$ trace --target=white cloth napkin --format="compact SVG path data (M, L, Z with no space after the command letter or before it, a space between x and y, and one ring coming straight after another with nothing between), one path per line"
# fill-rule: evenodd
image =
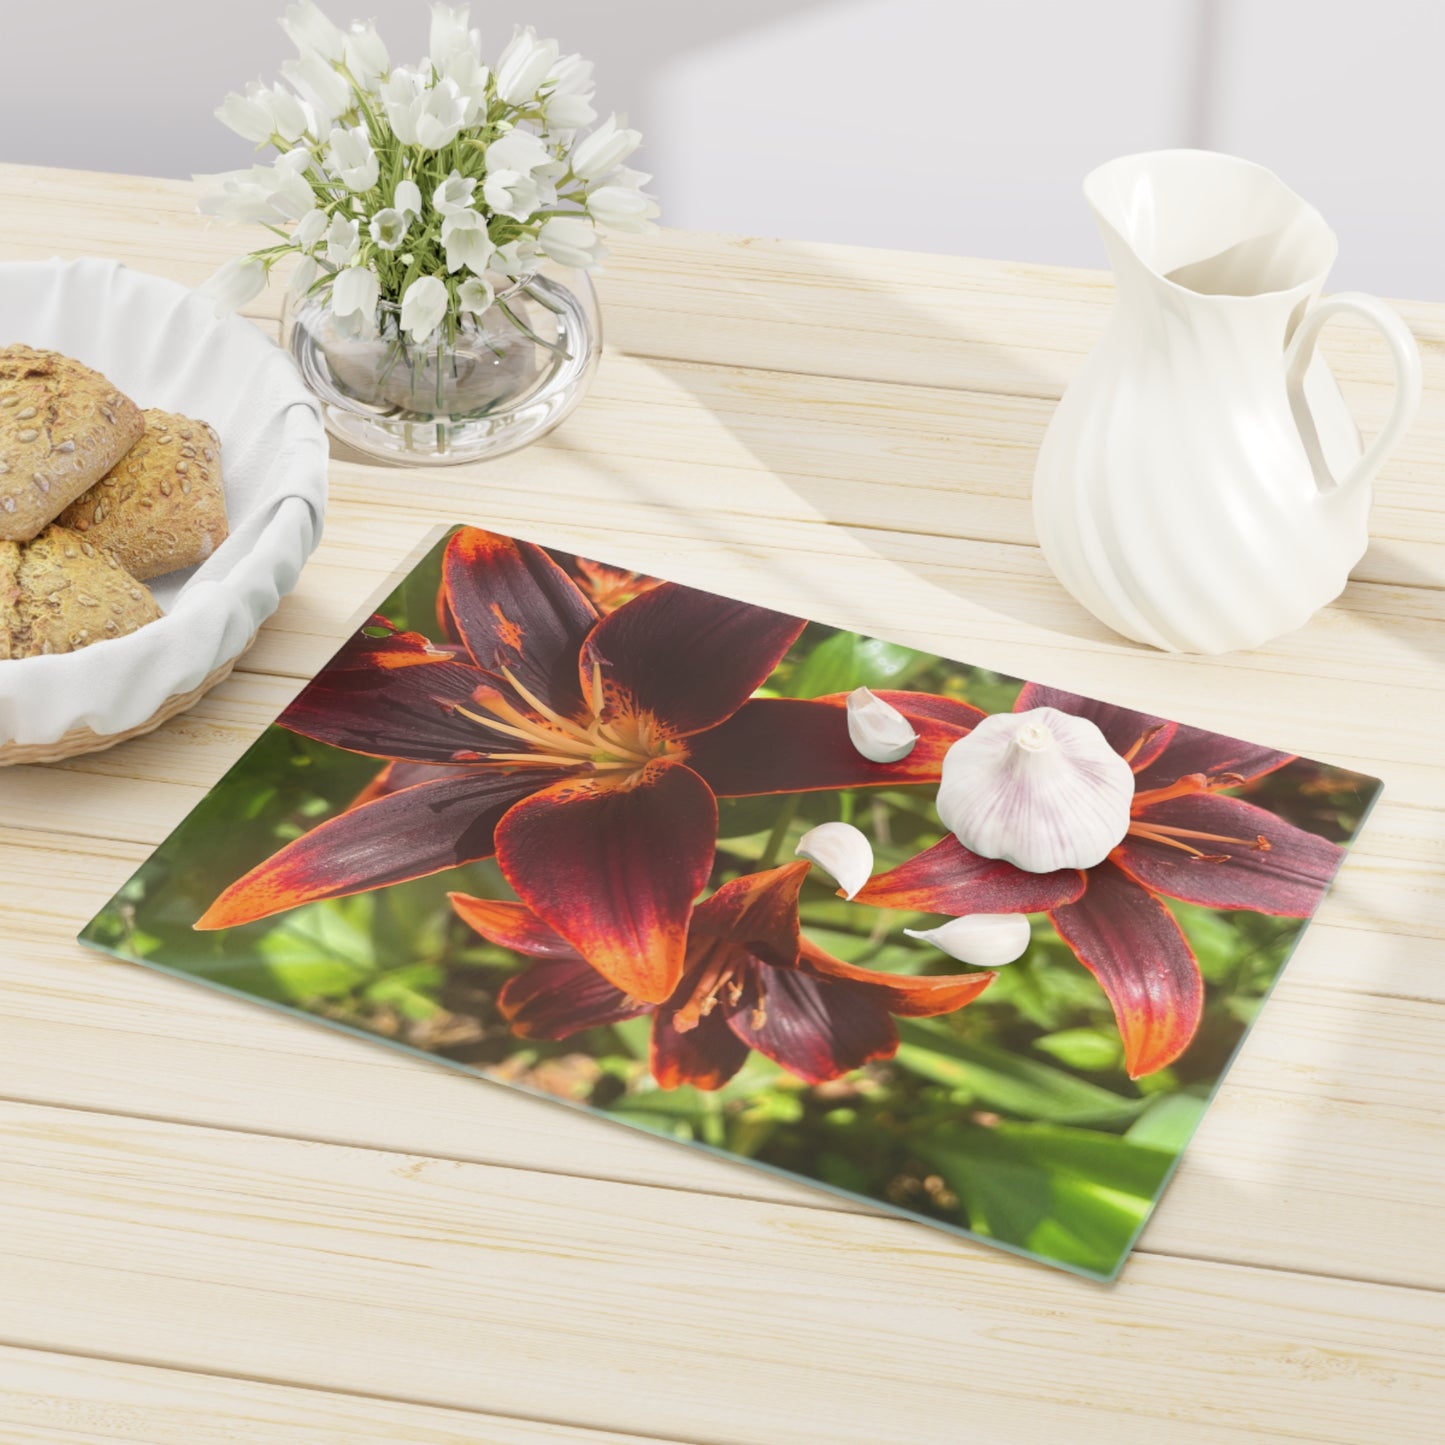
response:
M320 538L326 500L328 449L319 407L288 357L253 324L239 317L217 320L209 304L174 282L129 270L116 261L88 260L0 264L0 346L18 342L58 350L102 372L142 408L157 407L208 421L220 435L230 537L200 567L155 580L150 585L167 616L127 636L94 644L74 653L0 661L0 741L46 745L81 724L107 735L144 723L171 696L192 690L215 668L235 656L290 589Z

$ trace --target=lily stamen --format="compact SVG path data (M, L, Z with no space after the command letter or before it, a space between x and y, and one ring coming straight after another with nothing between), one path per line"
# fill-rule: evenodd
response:
M501 671L520 696L541 715L530 718L501 696L490 692L476 702L481 712L454 703L452 711L495 733L518 740L536 751L522 752L495 751L479 754L485 761L510 764L532 764L543 767L563 767L600 773L640 775L649 763L674 751L666 734L661 734L652 715L645 712L604 723L597 716L587 725L565 718L535 697L505 667ZM593 683L600 687L599 674L594 670Z
M1129 836L1142 839L1180 850L1188 854L1196 861L1218 863L1225 863L1231 861L1230 854L1208 854L1185 843L1180 838L1165 836L1156 832L1153 828L1135 825L1130 827Z
M1179 797L1191 796L1210 791L1210 780L1204 773L1193 773L1184 775L1171 784L1155 789L1136 792L1132 806L1134 811Z
M525 752L509 753L495 752L480 755L483 760L489 762L525 764L531 766L577 768L579 759L571 756L538 752Z
M550 748L576 753L574 761L581 761L591 756L595 748L582 740L575 740L568 735L560 736L548 729L536 727L520 727L478 714L460 705L456 705L454 709L458 714L491 730L528 742L544 741Z
M1270 851L1271 845L1265 835L1257 835L1253 840L1214 834L1168 825L1151 823L1147 825L1151 832L1175 837L1190 838L1247 846L1254 851Z
M555 727L583 741L587 740L588 732L583 726L564 717L550 707L523 685L507 667L503 666L501 670L502 674L515 691L538 713Z
M1159 724L1145 730L1123 755L1124 761L1132 763L1143 748L1167 726L1167 724Z
M718 993L733 980L733 972L727 950L713 944L710 957L703 968L689 998L673 1017L673 1027L679 1032L688 1032L697 1027L698 1023L716 1007Z

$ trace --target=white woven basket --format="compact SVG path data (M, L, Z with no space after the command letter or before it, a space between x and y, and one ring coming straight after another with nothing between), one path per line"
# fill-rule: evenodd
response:
M326 495L327 444L318 406L284 353L244 318L216 319L209 304L173 282L135 272L112 260L0 264L0 345L20 342L61 351L102 372L141 407L158 407L208 421L220 434L230 536L203 565L150 583L166 616L127 636L97 643L73 653L0 661L0 763L43 760L106 746L143 731L190 704L225 674L286 593L320 538Z

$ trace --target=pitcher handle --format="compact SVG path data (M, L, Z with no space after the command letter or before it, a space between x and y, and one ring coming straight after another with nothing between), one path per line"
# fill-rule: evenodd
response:
M1291 342L1286 365L1286 378L1291 407L1301 429L1321 493L1330 494L1368 484L1414 420L1422 394L1422 367L1417 343L1401 316L1385 302L1366 293L1346 291L1319 302L1306 313ZM1305 375L1314 354L1317 338L1326 323L1339 314L1357 313L1373 324L1386 341L1394 366L1396 386L1394 404L1389 418L1359 460L1342 480L1333 477L1323 456L1303 388Z

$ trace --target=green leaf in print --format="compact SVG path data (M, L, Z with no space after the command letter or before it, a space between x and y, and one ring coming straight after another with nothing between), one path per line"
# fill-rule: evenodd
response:
M1143 1110L1145 1100L1121 1096L1050 1065L1014 1055L998 1048L961 1041L926 1021L899 1021L901 1040L896 1060L907 1069L933 1081L959 1089L980 1105L1022 1118L1072 1124L1117 1125L1129 1122Z
M852 691L859 686L874 688L897 688L903 686L908 677L928 664L929 658L904 646L840 631L816 645L793 676L788 690L794 696L808 698Z
M1105 1027L1091 1028L1087 1027L1063 1030L1042 1036L1034 1041L1034 1048L1047 1053L1070 1068L1091 1072L1098 1072L1123 1068L1124 1055L1117 1031Z
M1162 1094L1152 1099L1141 1115L1125 1132L1125 1138L1134 1143L1179 1154L1183 1151L1207 1107L1208 1099L1201 1095L1182 1093Z
M991 1128L965 1126L916 1142L917 1149L959 1195L972 1230L1100 1276L1112 1276L1145 1217L1174 1160L1173 1152L1146 1147L1111 1134L1052 1125L1003 1123Z
M252 982L239 983L235 974L219 981L292 1002L346 996L376 975L375 937L372 930L376 899L370 894L316 903L293 911L266 932L255 946L259 961L271 984L269 989Z

